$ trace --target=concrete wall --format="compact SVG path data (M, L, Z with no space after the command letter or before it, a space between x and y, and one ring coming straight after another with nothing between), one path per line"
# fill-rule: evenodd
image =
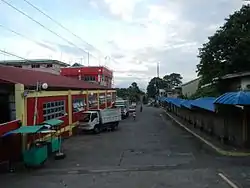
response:
M218 141L222 141L228 144L233 146L240 147L246 146L243 137L243 128L242 111L235 109L230 109L230 112L223 113L216 113L204 110L198 109L191 110L184 108L179 108L175 106L171 105L171 111L186 122L186 125L190 126L194 128L203 132L212 138Z
M58 75L60 75L60 70L61 66L56 64L53 64L52 67L48 67L48 69L46 64L37 64L40 65L40 68L32 68L32 66L30 65L22 65L22 68L32 70L47 72Z
M250 86L249 88L250 84L250 77L244 77L242 78L241 79L241 87L243 90L248 89L246 90L250 90Z

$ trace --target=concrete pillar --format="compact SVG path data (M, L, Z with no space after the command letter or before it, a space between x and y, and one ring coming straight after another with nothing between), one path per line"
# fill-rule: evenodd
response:
M24 85L22 84L15 84L15 101L16 115L16 119L17 119L21 120L22 124L22 126L26 126L27 124L27 100L24 95ZM28 136L24 135L22 137L22 150L24 151L27 147L27 137Z
M72 106L72 97L71 90L69 90L68 93L68 123L70 127L69 132L69 136L73 135L72 134L72 117L73 113Z

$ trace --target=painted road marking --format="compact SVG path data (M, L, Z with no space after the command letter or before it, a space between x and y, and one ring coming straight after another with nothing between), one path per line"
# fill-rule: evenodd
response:
M237 185L227 178L224 174L220 173L217 174L229 185L231 186L229 187L235 188L239 188Z

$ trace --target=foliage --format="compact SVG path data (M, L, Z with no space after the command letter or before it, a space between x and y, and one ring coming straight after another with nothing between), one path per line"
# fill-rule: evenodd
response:
M196 99L202 97L216 97L220 96L220 94L218 90L217 85L213 84L215 85L206 86L208 87L199 88L196 92L196 93L189 97L189 99Z
M144 95L142 100L143 104L147 104L148 102L148 97L147 97Z
M117 96L122 98L124 99L128 99L133 102L135 102L140 101L140 97L144 95L144 92L141 91L138 86L136 82L134 82L127 88L118 88L116 89L117 93Z
M147 91L148 97L150 97L154 98L158 93L159 89L171 90L173 87L178 86L182 83L182 76L180 74L176 73L173 73L169 75L165 75L162 80L162 78L155 77L151 79L147 87Z
M206 84L211 82L213 78L222 76L226 74L245 71L250 71L250 52L249 54L250 46L250 5L244 5L240 10L229 16L229 18L225 19L226 21L224 25L218 29L214 35L208 38L209 40L207 43L203 44L203 47L199 49L199 55L200 61L197 67L198 76L202 77L201 84Z
M168 84L169 88L171 88L179 86L181 83L182 85L182 79L183 79L181 75L177 73L171 73L170 75L166 75L163 77L163 81L164 79Z
M152 97L153 98L158 94L158 90L161 89L169 88L167 87L169 86L168 83L166 81L160 78L156 77L155 77L151 79L147 87L147 93L148 97Z

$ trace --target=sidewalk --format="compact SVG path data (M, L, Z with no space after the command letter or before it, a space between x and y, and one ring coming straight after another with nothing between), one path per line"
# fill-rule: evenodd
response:
M186 122L173 114L169 112L165 111L165 109L163 109L167 116L171 119L177 124L191 134L197 138L213 150L221 155L235 157L245 157L250 156L250 151L248 150L239 150L231 146L225 145L224 145L217 140L212 137L211 137L197 129L194 128Z

